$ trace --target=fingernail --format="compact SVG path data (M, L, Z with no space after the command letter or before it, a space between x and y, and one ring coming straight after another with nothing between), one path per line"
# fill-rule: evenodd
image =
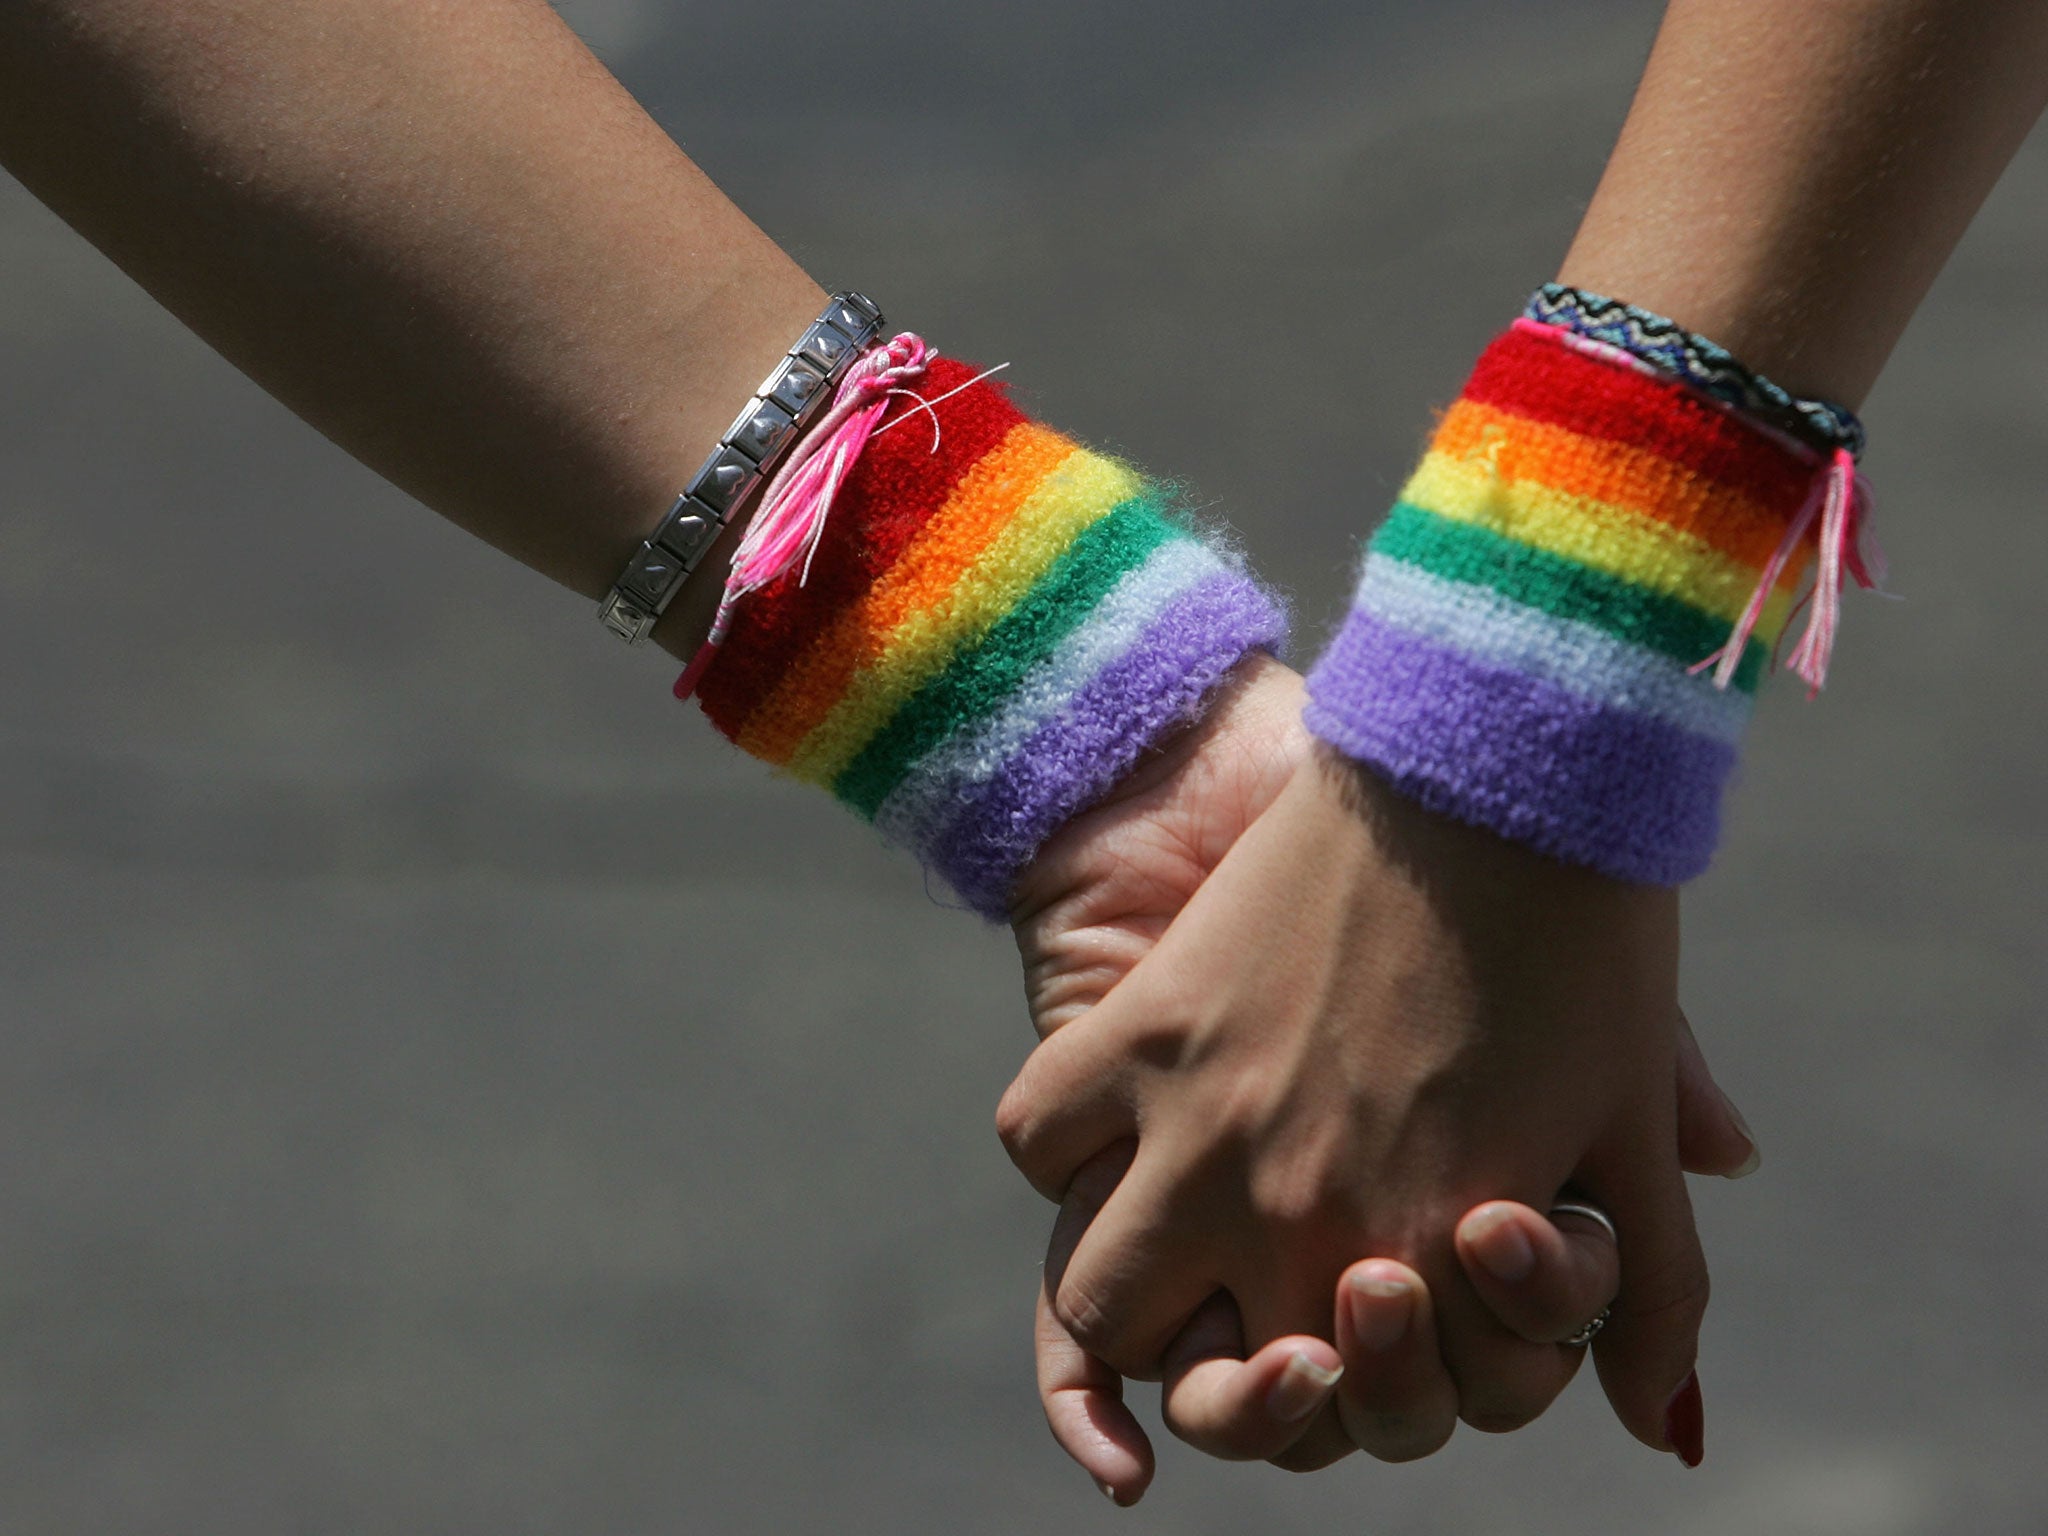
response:
M1730 1098L1723 1091L1722 1096L1727 1113L1750 1148L1749 1156L1739 1167L1724 1176L1731 1180L1745 1178L1757 1171L1761 1164L1761 1153L1756 1139L1745 1118Z
M1369 1268L1354 1273L1351 1278L1351 1320L1354 1339L1361 1348L1374 1352L1383 1352L1393 1347L1407 1332L1413 1311L1412 1288L1405 1280L1377 1273Z
M1690 1374L1668 1403L1665 1415L1665 1435L1671 1448L1686 1467L1697 1468L1703 1460L1703 1404L1697 1371Z
M1496 1208L1482 1213L1464 1227L1466 1240L1482 1267L1503 1283L1513 1284L1525 1279L1534 1268L1535 1254L1512 1211L1505 1208Z
M1113 1503L1117 1502L1115 1489L1105 1481L1097 1479L1096 1484L1099 1491Z
M1306 1418L1320 1408L1343 1373L1342 1367L1327 1369L1318 1366L1303 1352L1297 1351L1290 1358L1281 1376L1270 1391L1267 1400L1267 1410L1283 1423L1294 1423Z

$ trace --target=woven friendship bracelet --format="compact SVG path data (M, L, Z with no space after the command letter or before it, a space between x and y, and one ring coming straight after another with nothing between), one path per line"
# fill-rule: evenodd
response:
M860 293L846 291L835 294L760 386L602 600L598 615L607 628L632 645L647 635L732 518L738 515L807 425L824 410L840 377L882 328L882 311Z
M1152 744L1196 715L1218 683L1250 651L1282 644L1284 613L1229 552L1191 527L1170 488L1028 419L969 366L938 358L924 370L913 400L897 400L845 476L809 558L740 601L723 644L687 682L718 729L745 750L832 794L920 859L981 915L1002 919L1018 872L1047 837L1111 788Z
M1743 365L1721 346L1666 317L1625 302L1552 281L1536 290L1524 310L1525 317L1613 345L1678 377L1702 391L1822 449L1844 448L1860 459L1865 443L1864 429L1858 417L1846 407L1820 399L1798 397Z
M1718 804L1760 678L1792 610L1818 508L1825 505L1821 546L1867 583L1853 545L1861 493L1845 454L1832 461L1661 371L1562 329L1523 320L1489 346L1369 548L1350 616L1309 676L1309 728L1431 809L1627 881L1674 885L1705 870L1718 837ZM1724 688L1702 672L1725 651ZM1816 626L1834 593L1816 589Z

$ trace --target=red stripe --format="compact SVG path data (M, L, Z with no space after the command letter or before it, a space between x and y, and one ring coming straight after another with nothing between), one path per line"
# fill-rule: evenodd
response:
M1682 383L1590 357L1562 342L1563 331L1515 328L1501 335L1484 351L1464 389L1465 397L1532 420L1560 426L1583 435L1646 450L1749 497L1787 521L1801 509L1820 467L1747 426Z
M1024 417L994 382L974 385L935 407L942 435L937 453L932 453L931 416L903 401L914 420L871 439L836 499L806 583L798 585L799 572L793 570L745 600L736 612L730 633L696 691L706 713L725 736L736 738L748 715L828 618L874 584L893 564L971 466L993 449ZM975 365L943 358L932 364L917 392L935 399L981 372Z

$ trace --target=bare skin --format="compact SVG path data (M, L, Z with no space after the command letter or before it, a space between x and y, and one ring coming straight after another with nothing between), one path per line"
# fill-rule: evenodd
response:
M1560 271L1559 280L1630 300L1712 338L1787 389L1859 407L1962 234L2048 102L2048 8L2027 0L1830 0L1826 5L1781 5L1769 0L1672 0L1622 134Z
M241 0L40 0L0 8L0 159L27 187L221 353L326 436L435 511L587 598L600 596L769 368L823 304L823 292L697 169L541 1L336 0L282 7ZM717 581L700 579L679 597L654 638L687 656L709 628Z
M1071 1029L1096 1043L1083 1049L1080 1077L1102 1064L1112 1076L1043 1097L1100 1113L1123 1067L1100 1060L1101 1030L1122 1003L1152 1006L1118 989L1158 947L1174 945L1181 914L1300 781L1317 773L1314 745L1300 723L1301 679L1273 661L1255 658L1202 724L1169 743L1111 796L1053 838L1022 880L1014 919L1034 1019L1042 1035ZM1237 1292L1213 1291L1161 1357L1164 1417L1175 1435L1214 1455L1308 1468L1360 1449L1384 1460L1409 1460L1437 1449L1455 1428L1461 1399L1438 1345L1439 1297L1414 1268L1381 1255L1328 1274L1334 1289L1302 1305L1303 1331L1272 1337L1248 1356ZM1596 1223L1497 1198L1474 1207L1456 1224L1456 1257L1465 1284L1451 1304L1486 1309L1488 1343L1505 1344L1561 1387L1584 1353L1557 1345L1615 1296L1619 1263L1614 1243ZM1143 1147L1126 1136L1067 1174L1059 1166L1035 1168L1042 1190L1063 1197L1038 1306L1039 1386L1054 1436L1119 1504L1136 1502L1153 1475L1152 1446L1124 1402L1118 1373L1078 1344L1055 1308L1058 1294L1091 1227ZM1678 1159L1688 1172L1740 1177L1756 1168L1757 1150L1740 1118L1715 1086L1682 1015L1671 1018ZM1005 1101L1004 1128L1030 1172L1037 1165L1028 1089ZM1614 1375L1624 1391L1659 1386L1666 1366L1650 1353ZM1224 1202L1205 1213L1203 1228L1226 1249ZM1501 1391L1503 1382L1476 1368L1462 1377L1474 1391ZM1229 934L1213 947L1227 957L1264 944ZM1313 1075L1319 1088L1335 1083L1337 1052ZM1320 1123L1339 1128L1359 1125L1355 1099L1346 1115ZM1112 1102L1107 1124L1135 1127ZM1333 1251L1340 1263L1360 1252L1340 1241ZM1271 1036L1253 1055L1277 1058ZM1368 912L1365 929L1388 926Z

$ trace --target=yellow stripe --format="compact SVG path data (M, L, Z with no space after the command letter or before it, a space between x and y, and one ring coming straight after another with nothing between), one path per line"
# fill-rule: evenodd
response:
M1142 478L1127 465L1081 449L1063 461L1021 505L1016 515L942 599L910 614L888 635L880 656L856 675L843 698L799 746L787 767L800 778L823 784L835 779L918 688L943 669L961 649L980 640L999 619L1017 605L1083 531L1141 488Z
M1693 535L1628 508L1561 491L1533 480L1502 480L1484 458L1456 458L1434 450L1425 456L1400 498L1446 518L1475 525L1677 599L1733 624L1747 605L1761 572L1719 552ZM1787 617L1803 560L1793 562L1767 603L1756 633L1768 644L1774 642Z
M857 671L881 656L890 633L912 612L939 603L1050 473L1079 449L1073 442L1039 423L1020 420L958 479L939 506L862 595L827 620L776 680L734 739L744 751L784 768L804 740L843 698Z
M1459 400L1445 413L1429 447L1455 457L1485 460L1509 481L1535 481L1562 492L1628 508L1699 538L1723 557L1761 569L1777 548L1793 508L1774 514L1742 490L1716 481L1658 453L1522 417L1472 400Z

